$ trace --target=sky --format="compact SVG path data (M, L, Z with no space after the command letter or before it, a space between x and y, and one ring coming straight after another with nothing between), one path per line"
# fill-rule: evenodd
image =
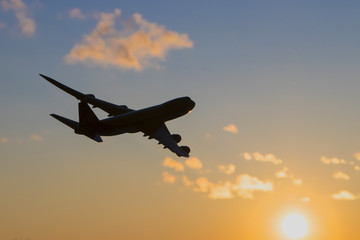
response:
M360 37L360 2L323 0L235 1L92 1L0 0L0 111L0 240L98 240L139 239L176 240L294 239L281 229L281 223L290 214L298 214L306 220L308 231L301 239L359 239L360 163L359 91ZM156 105L177 97L190 96L197 104L191 113L167 123L169 130L182 136L182 144L191 147L190 159L180 158L137 133L103 138L104 142L99 144L75 133L48 115L54 113L76 120L78 116L77 100L42 79L40 73L51 77L81 92L93 94L98 98L135 109ZM104 119L107 115L95 108L96 115Z

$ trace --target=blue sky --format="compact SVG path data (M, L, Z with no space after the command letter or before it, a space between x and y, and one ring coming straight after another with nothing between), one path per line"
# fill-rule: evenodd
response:
M220 239L261 239L270 235L277 239L284 237L276 228L277 220L290 209L298 209L313 225L308 239L358 239L360 233L356 226L358 215L360 160L358 111L359 93L359 3L355 1L180 1L71 1L52 2L16 0L2 0L0 7L0 73L0 99L1 103L0 128L0 188L3 194L0 203L3 207L0 222L0 239L133 239L185 239ZM181 96L189 96L198 104L190 114L167 124L171 132L182 134L183 142L192 149L190 162L179 158L136 133L104 139L104 143L98 144L75 134L49 116L51 112L77 120L77 101L41 79L40 72L80 91L95 94L98 98L137 109L157 104ZM141 67L116 63L115 59L126 60L116 46L125 46L136 55ZM88 36L93 41L101 39L106 43L103 58L96 58L102 51L97 52L84 40ZM73 62L66 61L66 57L79 45L87 47L85 60L73 56ZM140 32L155 39L152 46L130 38ZM114 20L110 34L104 34L99 26L109 18ZM134 16L142 16L137 24ZM166 38L170 33L173 42ZM258 227L264 231L252 231Z

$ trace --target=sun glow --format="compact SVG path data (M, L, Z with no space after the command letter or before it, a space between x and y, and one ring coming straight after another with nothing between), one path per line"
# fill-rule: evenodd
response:
M308 225L306 219L302 216L298 214L288 214L282 221L281 226L282 230L286 237L287 237L291 239L300 239L304 237L308 232Z

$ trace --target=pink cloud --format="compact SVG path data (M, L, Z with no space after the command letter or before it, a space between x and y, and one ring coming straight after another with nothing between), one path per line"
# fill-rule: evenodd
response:
M35 34L36 28L36 24L33 18L30 17L29 14L28 8L25 3L21 0L2 0L1 4L3 9L6 11L11 10L13 11L17 19L22 30L22 33L27 36L32 36Z
M85 16L79 8L73 8L75 9L71 9L69 12L69 17L75 19L83 19L87 18Z
M192 48L193 42L188 38L187 34L183 34L168 30L163 26L147 21L140 14L136 13L132 16L130 20L123 23L123 29L119 30L115 29L116 19L120 17L121 13L120 9L115 9L113 13L101 13L99 16L99 22L93 31L89 34L84 35L83 40L72 48L70 53L65 56L65 62L70 63L87 62L104 67L110 66L114 66L125 69L141 70L146 66L151 66L157 60L165 60L166 55L170 50L177 49Z
M223 127L223 129L224 131L236 134L238 132L238 128L235 126L237 125L231 124L228 125Z

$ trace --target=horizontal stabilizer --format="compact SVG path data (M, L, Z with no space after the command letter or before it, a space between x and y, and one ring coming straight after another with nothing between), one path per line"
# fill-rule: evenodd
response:
M54 114L50 114L50 116L54 117L56 119L66 125L75 130L78 130L80 126L78 122L74 121L58 115Z
M101 137L97 134L93 133L90 131L81 128L79 123L77 122L66 118L55 114L49 114L53 117L69 127L75 130L75 133L84 135L97 142L101 142L103 141Z

